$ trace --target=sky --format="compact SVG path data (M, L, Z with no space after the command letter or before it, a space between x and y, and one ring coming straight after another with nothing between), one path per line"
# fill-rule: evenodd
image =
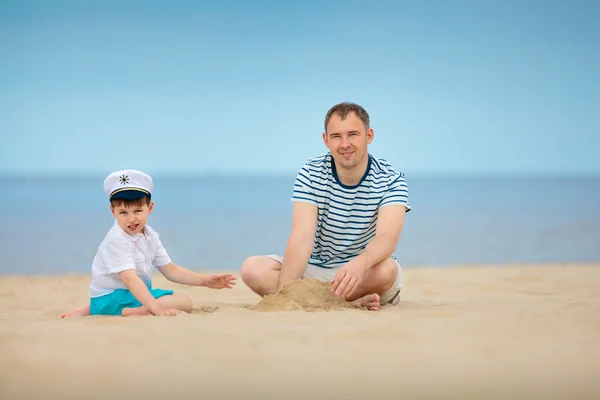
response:
M39 1L21 0L0 2L0 174L105 174L121 168L137 168L151 173L188 174L294 174L309 159L327 152L321 138L324 116L330 107L345 100L360 103L370 114L375 138L368 151L389 161L397 168L411 175L494 174L549 175L600 175L600 5L597 1L503 1L310 1Z

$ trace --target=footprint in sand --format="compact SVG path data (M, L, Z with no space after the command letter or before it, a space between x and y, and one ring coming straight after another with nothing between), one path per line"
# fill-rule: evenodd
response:
M220 308L216 306L195 306L192 310L192 314L208 314L213 313L219 310Z

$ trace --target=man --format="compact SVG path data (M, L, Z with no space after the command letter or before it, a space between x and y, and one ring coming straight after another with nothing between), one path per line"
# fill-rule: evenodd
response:
M368 147L374 136L368 113L359 105L352 103L341 103L331 108L326 115L322 137L329 152L323 156L309 160L298 173L293 192L292 228L283 257L271 255L249 257L242 263L241 274L243 282L261 296L275 293L287 283L300 278L315 278L332 283L332 290L339 296L375 311L385 304L397 304L403 281L401 269L394 252L404 225L405 215L410 209L406 181L403 173L395 170L389 163L368 153Z

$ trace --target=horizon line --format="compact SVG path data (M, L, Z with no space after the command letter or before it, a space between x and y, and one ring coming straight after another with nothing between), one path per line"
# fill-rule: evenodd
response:
M570 179L575 178L600 179L600 172L588 171L513 171L455 171L433 172L407 172L403 170L407 178L422 179L455 178L469 178L473 179L482 178L516 178L521 179L566 178ZM155 178L225 178L276 178L285 179L294 178L298 172L266 172L250 171L246 172L240 171L164 171L150 174ZM75 171L71 172L61 171L52 172L44 171L18 171L12 172L0 171L0 179L49 179L72 178L79 179L104 177L113 171L103 172L86 171L82 172Z

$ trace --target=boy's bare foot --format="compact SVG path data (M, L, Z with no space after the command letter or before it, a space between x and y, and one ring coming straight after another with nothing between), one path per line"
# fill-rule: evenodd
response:
M145 316L152 315L152 314L147 308L143 307L137 307L135 308L124 308L122 311L122 315L123 317L134 316Z
M69 312L62 314L60 318L63 319L63 318L79 316L81 317L90 315L90 310L89 305L85 307L80 309L73 310Z
M377 311L381 308L380 301L380 296L377 294L370 294L362 297L351 302L353 303L351 304L355 304L366 308L371 311Z

